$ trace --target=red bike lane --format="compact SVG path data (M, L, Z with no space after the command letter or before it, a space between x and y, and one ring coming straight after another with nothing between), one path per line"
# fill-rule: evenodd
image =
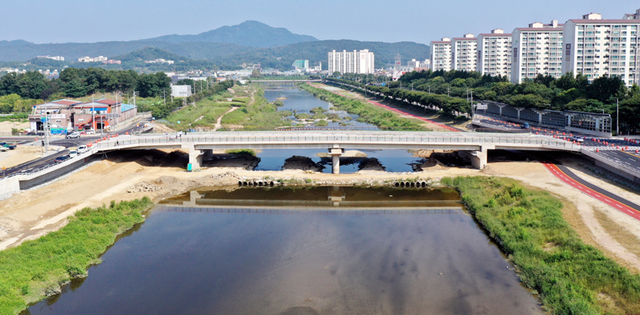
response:
M542 162L543 165L554 175L560 179L564 182L588 195L589 196L601 201L618 210L640 221L640 211L614 199L592 189L580 183L567 174L559 168L556 164L549 162Z

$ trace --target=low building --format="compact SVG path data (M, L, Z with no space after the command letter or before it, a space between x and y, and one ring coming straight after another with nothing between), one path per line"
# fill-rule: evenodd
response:
M309 61L307 60L296 60L292 65L292 67L296 70L300 70L304 71L309 69Z
M192 95L192 87L189 85L171 85L171 96L174 97L188 97Z
M86 56L84 57L78 58L78 62L90 63L93 62L101 62L109 60L107 59L109 58L104 56L92 57Z

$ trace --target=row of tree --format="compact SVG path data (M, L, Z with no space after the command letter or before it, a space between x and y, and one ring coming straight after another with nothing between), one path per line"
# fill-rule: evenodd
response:
M527 80L519 84L509 83L506 77L493 77L475 72L453 71L424 71L406 73L397 81L390 82L386 76L343 74L340 79L395 98L410 99L422 104L432 104L447 110L470 112L471 108L467 100L472 96L474 100L496 101L519 107L556 110L567 110L611 114L615 121L619 109L621 131L636 133L640 128L640 88L637 84L627 88L619 77L602 77L595 79L590 83L584 75L568 73L559 78L540 75L532 80Z
M232 80L227 80L210 85L206 85L204 89L186 98L177 98L166 101L160 101L150 104L142 104L138 105L138 111L143 112L150 111L155 119L162 119L167 117L174 111L188 104L194 103L213 95L222 93L233 86L235 82Z
M28 99L43 99L69 97L80 97L99 92L111 92L118 91L125 92L134 90L142 97L156 97L170 92L171 79L162 72L147 74L139 74L132 70L107 70L96 68L79 69L75 68L66 68L60 74L59 78L53 79L48 79L42 74L36 71L30 71L22 74L10 73L0 78L0 96L15 94Z

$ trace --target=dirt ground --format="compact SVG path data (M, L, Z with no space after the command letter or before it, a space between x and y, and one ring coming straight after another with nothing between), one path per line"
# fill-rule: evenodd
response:
M562 199L565 204L564 216L586 242L604 250L606 254L634 272L640 271L640 222L593 198L587 196L559 180L537 162L492 162L482 171L464 167L448 167L438 164L418 173L391 173L372 171L335 175L296 170L280 171L248 171L241 168L214 167L191 173L184 172L185 156L179 152L146 151L143 155L119 157L98 162L46 185L18 193L0 203L0 250L15 246L28 239L33 239L63 226L68 216L85 207L96 207L107 204L111 201L130 200L147 196L157 201L200 187L220 187L226 189L235 189L240 179L299 179L303 182L308 179L315 183L335 183L344 185L366 182L378 182L419 177L426 180L438 180L445 176L472 175L501 176L517 179L529 186L545 190ZM602 179L581 166L580 161L562 161L584 179L640 204L640 196ZM30 156L26 149L23 158Z
M30 123L28 122L20 122L2 121L4 122L0 122L0 135L5 134L9 134L11 133L13 128L20 129L20 130L25 129L29 129L30 127Z

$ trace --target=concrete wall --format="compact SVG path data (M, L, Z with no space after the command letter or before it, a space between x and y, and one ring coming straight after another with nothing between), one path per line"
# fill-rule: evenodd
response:
M22 177L19 181L19 189L24 190L29 189L55 179L73 171L94 161L102 159L100 156L92 155L90 153L86 153L78 157L66 161L62 163L34 174Z
M8 198L15 193L20 191L20 187L19 178L22 176L14 176L12 177L11 177L0 180L0 200L3 200Z

